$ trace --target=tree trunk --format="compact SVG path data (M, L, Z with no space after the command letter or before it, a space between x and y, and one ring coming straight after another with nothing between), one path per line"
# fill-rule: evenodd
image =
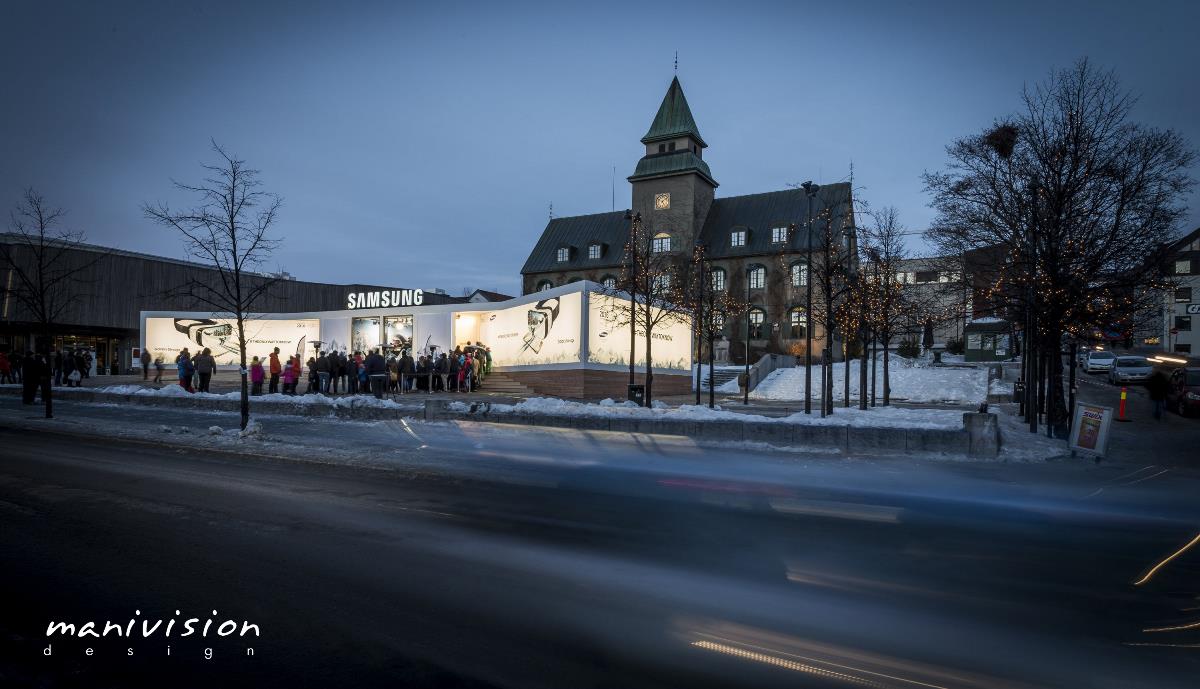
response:
M244 335L244 317L239 313L237 318L239 343L240 367L239 371L240 377L240 427L242 431L247 428L249 419L249 392L247 375L246 342Z
M861 338L862 348L860 359L860 371L859 392L860 400L858 406L860 410L866 410L868 407L868 393L867 388L868 366L868 357L869 343L868 339L865 335Z
M651 311L648 305L646 311L647 317L645 337L646 345L645 380L645 394L644 405L651 408L653 378L651 348L652 340L651 336L652 332L651 327Z
M52 391L53 383L53 361L50 351L48 347L45 355L47 363L45 373L40 382L41 392L44 404L44 415L46 419L53 419L53 413ZM51 337L47 334L43 339L48 343L53 341ZM45 328L48 334L51 328Z
M883 406L890 406L890 361L889 357L890 343L890 329L886 329L882 332L883 358Z

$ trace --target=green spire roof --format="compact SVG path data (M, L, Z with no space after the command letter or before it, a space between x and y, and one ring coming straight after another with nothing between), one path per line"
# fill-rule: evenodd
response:
M686 135L691 136L703 147L707 147L700 134L677 77L675 77L670 86L648 132L640 141L645 144Z

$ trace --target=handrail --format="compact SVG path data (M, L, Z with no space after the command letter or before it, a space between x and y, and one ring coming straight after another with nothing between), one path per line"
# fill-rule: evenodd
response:
M769 353L764 355L754 364L750 368L747 392L752 391L775 370L781 368L789 368L793 366L795 359L794 355L777 354Z

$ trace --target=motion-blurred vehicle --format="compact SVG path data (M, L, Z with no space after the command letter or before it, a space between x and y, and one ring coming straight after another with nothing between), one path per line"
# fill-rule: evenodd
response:
M1088 373L1107 371L1112 369L1116 358L1110 351L1091 351L1087 355L1083 363L1084 370Z
M1167 398L1167 406L1181 415L1186 416L1200 411L1200 367L1182 367L1174 369L1170 374Z
M1108 381L1113 385L1135 382L1145 382L1153 372L1153 365L1143 356L1118 356L1108 374Z

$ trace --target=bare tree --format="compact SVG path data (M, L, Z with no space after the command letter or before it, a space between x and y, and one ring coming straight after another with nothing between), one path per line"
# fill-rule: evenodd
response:
M178 190L195 194L199 197L197 206L183 211L174 211L166 203L146 204L143 209L147 217L180 233L191 256L212 266L217 271L217 279L191 278L180 291L195 302L219 314L231 314L236 322L236 337L240 358L241 398L241 428L246 429L249 419L246 322L255 314L257 305L279 279L258 272L279 243L269 235L281 205L280 197L260 190L259 172L246 166L245 162L229 154L214 141L211 146L220 159L217 164L204 166L209 175L198 186L174 182Z
M617 326L631 326L631 338L639 335L644 338L645 353L644 374L645 393L644 406L651 406L653 392L653 365L652 346L655 333L672 324L687 323L690 314L686 297L686 278L683 268L687 263L679 258L678 247L670 245L674 238L664 233L658 236L646 228L639 215L630 216L631 228L624 250L624 265L615 287L605 290L609 295L615 297L610 317ZM630 361L631 381L635 364L635 349L631 339Z
M49 205L41 194L30 188L24 192L22 200L10 214L11 233L6 242L0 242L0 265L11 277L4 289L5 299L14 299L38 327L38 354L45 355L48 369L54 365L50 359L52 337L62 319L87 295L87 287L92 281L87 277L92 267L107 255L102 251L78 251L85 238L84 233L65 229L59 226L66 211ZM53 418L52 381L48 371L41 385L46 418Z
M950 160L945 172L926 173L924 180L939 216L926 236L947 255L982 249L999 249L1004 260L994 269L984 294L1006 316L1024 324L1032 346L1045 353L1044 365L1050 372L1048 413L1052 423L1065 421L1060 350L1063 333L1077 335L1097 329L1128 328L1154 293L1146 288L1160 280L1161 253L1185 213L1185 196L1194 183L1188 172L1195 154L1179 133L1144 126L1129 119L1136 99L1121 88L1116 77L1083 60L1022 91L1020 111L977 134L957 140L947 148Z
M873 336L883 348L883 403L886 407L890 403L890 345L897 332L909 326L915 309L910 297L898 279L899 268L905 257L904 235L905 231L899 220L898 211L893 207L886 207L872 213L872 225L863 229L861 233L863 251L869 260L865 269L870 272L874 281L872 295L870 328L873 332Z

